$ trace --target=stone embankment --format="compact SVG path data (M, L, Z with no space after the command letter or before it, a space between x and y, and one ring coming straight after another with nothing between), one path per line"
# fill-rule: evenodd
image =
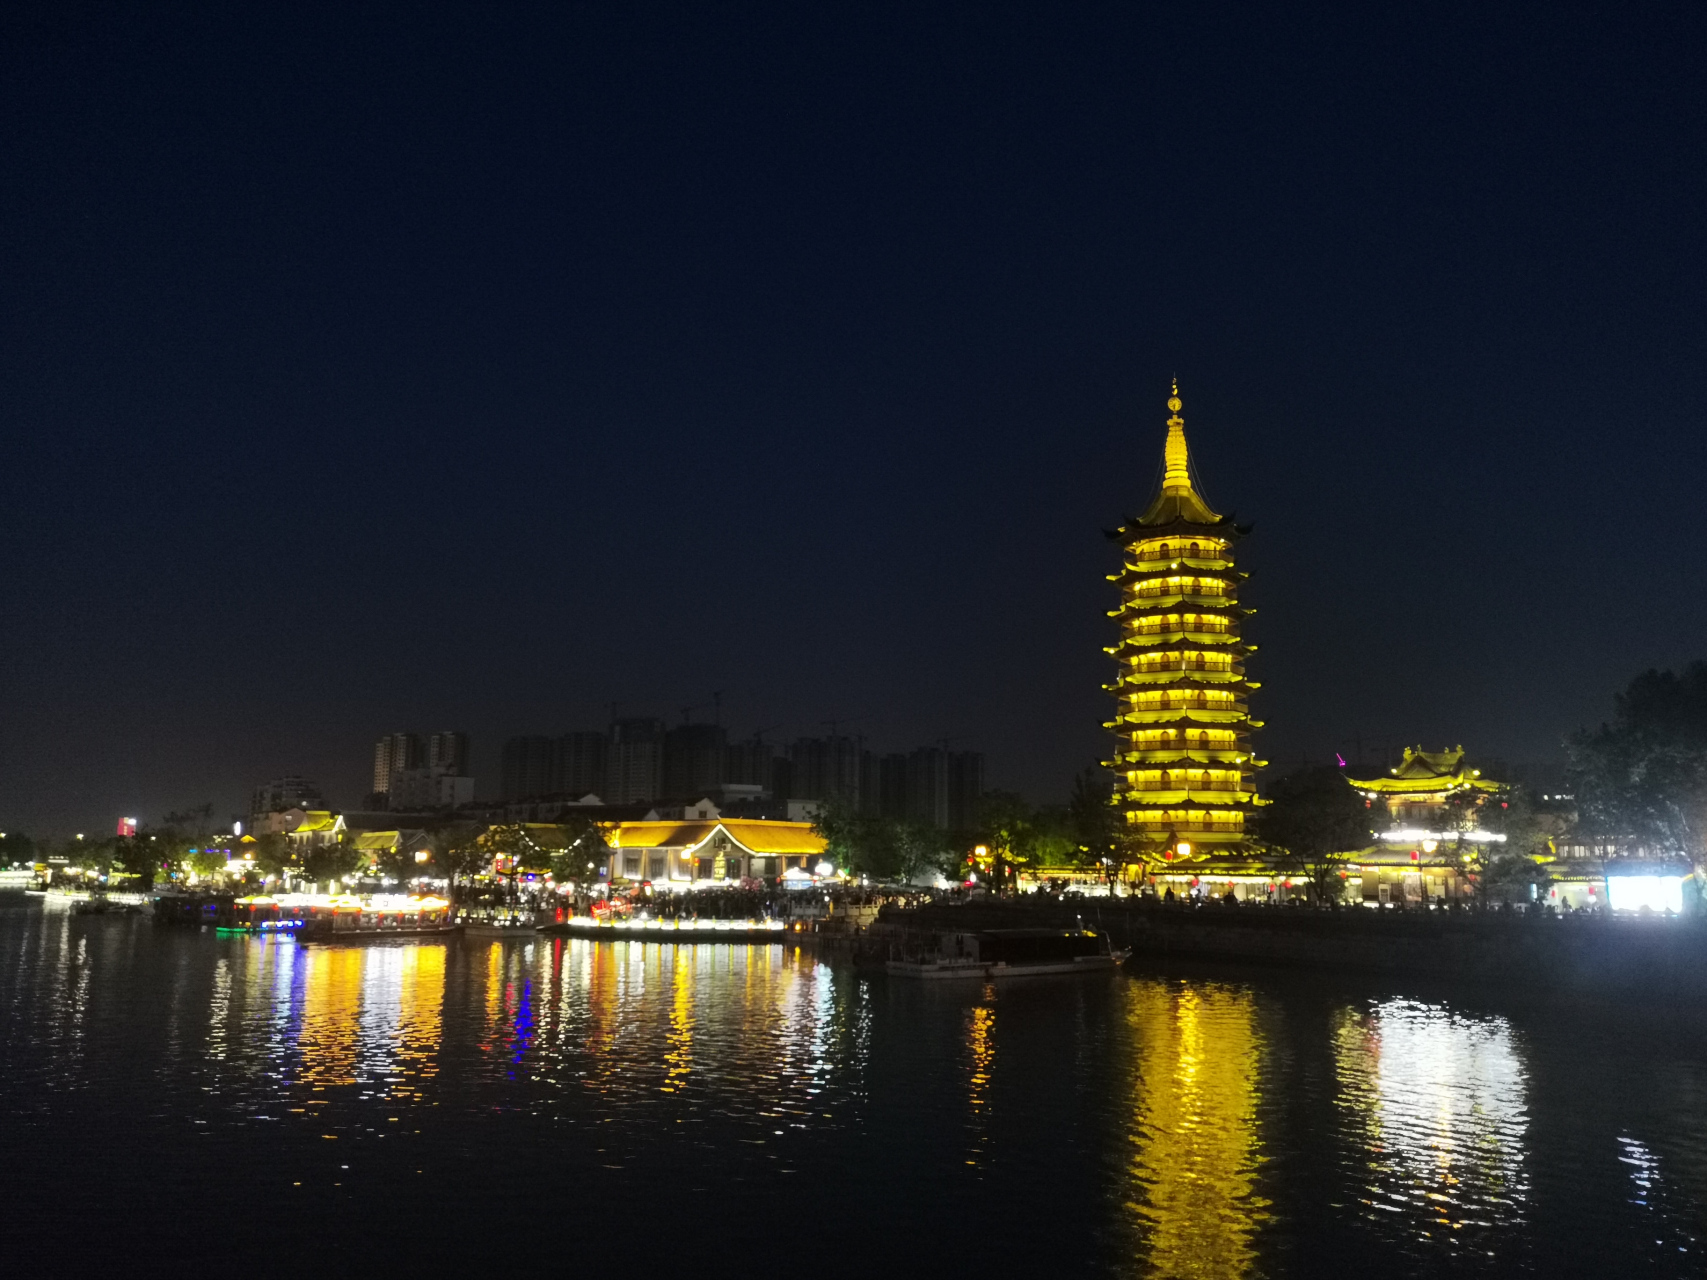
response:
M1131 946L1135 957L1330 968L1618 994L1707 996L1707 920L1683 918L1477 911L1338 909L1090 901L1063 903L1030 900L939 903L906 911L886 909L871 935L900 932L1082 925L1106 932L1116 946Z

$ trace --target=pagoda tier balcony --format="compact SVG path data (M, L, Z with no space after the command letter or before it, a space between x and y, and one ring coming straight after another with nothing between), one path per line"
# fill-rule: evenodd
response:
M1232 559L1233 553L1231 540L1222 538L1187 537L1183 539L1151 534L1139 537L1124 544L1129 557L1150 560L1203 559Z
M1224 646L1183 646L1163 648L1147 646L1140 651L1127 655L1125 666L1130 670L1146 674L1168 672L1219 674L1239 673L1243 667L1245 655Z
M1134 804L1248 804L1254 799L1255 793L1247 790L1235 791L1222 791L1214 789L1167 790L1124 790L1120 795L1123 802Z
M1175 840L1185 840L1195 844L1212 842L1201 838L1206 835L1222 834L1242 837L1245 830L1243 821L1173 821L1169 820L1129 819L1129 826L1139 834L1164 840L1171 843Z
M1241 779L1223 781L1199 779L1188 781L1178 779L1166 780L1143 779L1135 784L1128 781L1122 789L1124 795L1135 803L1156 804L1184 803L1184 800L1169 800L1167 796L1201 795L1197 803L1215 805L1244 805L1253 802L1255 792Z
M1129 710L1151 710L1169 708L1187 708L1236 711L1247 711L1247 703L1242 690L1209 689L1189 685L1167 687L1160 690L1151 689L1127 690L1125 696Z
M1207 570L1213 572L1223 572L1231 570L1234 564L1234 555L1230 550L1222 551L1201 550L1196 554L1178 552L1137 543L1124 550L1123 565L1127 570L1154 573L1159 569L1176 567Z

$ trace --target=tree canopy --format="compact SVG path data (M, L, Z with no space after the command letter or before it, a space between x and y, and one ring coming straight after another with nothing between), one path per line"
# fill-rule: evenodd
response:
M1258 828L1260 837L1285 866L1308 879L1318 899L1337 896L1336 879L1347 854L1369 847L1372 839L1371 809L1364 797L1351 787L1337 767L1307 764L1276 780L1270 788L1270 803L1259 811Z
M1568 741L1572 783L1583 830L1627 852L1653 855L1684 854L1700 869L1707 863L1707 675L1707 662L1695 661L1679 672L1650 670L1635 677L1615 699L1613 718L1596 729L1579 731Z

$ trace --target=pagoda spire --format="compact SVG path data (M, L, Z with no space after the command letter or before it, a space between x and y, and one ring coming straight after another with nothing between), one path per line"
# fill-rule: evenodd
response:
M1164 450L1165 467L1163 492L1179 494L1190 493L1192 489L1189 466L1189 453L1184 431L1184 419L1179 415L1184 403L1180 397L1176 379L1172 386L1172 392L1167 402L1171 415L1167 421L1168 433Z
M1175 378L1167 404L1171 415L1167 421L1167 435L1164 448L1164 471L1161 489L1137 523L1145 525L1164 524L1177 519L1202 523L1215 523L1222 520L1195 490L1192 482L1189 453L1181 411L1183 404Z

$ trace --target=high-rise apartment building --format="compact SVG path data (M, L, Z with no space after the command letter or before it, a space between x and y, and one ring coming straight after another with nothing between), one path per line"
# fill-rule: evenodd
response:
M306 809L324 809L326 805L320 788L314 783L298 775L288 775L257 786L252 794L250 810L252 820L257 817L297 808Z
M939 747L922 747L910 753L907 759L906 783L908 820L923 826L941 829L948 829L948 751Z
M963 832L973 830L979 822L981 802L985 791L985 759L983 753L972 751L950 752L948 764L948 829Z
M774 794L776 755L775 749L756 736L748 741L731 744L725 749L724 782L728 784L760 787L767 793Z
M613 721L606 761L608 795L603 797L608 803L623 804L649 802L661 798L663 778L663 754L665 731L662 721L650 718L630 718Z
M895 820L907 819L907 756L902 753L887 753L876 761L877 783L877 803L876 812L883 818Z
M423 745L419 735L405 732L396 732L381 738L375 745L372 781L372 794L377 797L386 797L390 792L394 775L406 769L418 768L423 762Z
M553 764L554 792L572 798L593 794L603 797L607 787L607 763L609 740L605 733L594 731L579 731L560 735L556 740L556 750Z
M794 766L791 798L800 800L837 801L857 805L860 799L860 776L861 752L855 738L838 735L822 738L802 738L795 742L791 753Z
M984 756L974 751L952 752L938 745L904 753L889 753L875 759L876 786L867 789L876 799L865 806L866 810L892 820L905 821L953 831L969 831L977 825L979 801L984 791Z
M379 740L374 751L373 789L368 802L376 807L399 811L453 808L473 800L474 779L469 774L469 741L467 733L446 730L425 735L403 732L392 733Z
M690 800L712 795L722 787L725 777L726 730L721 725L688 723L670 728L664 735L662 795L672 799Z
M556 794L556 740L548 736L536 735L512 737L504 744L501 760L501 797L506 800L520 800Z
M451 775L466 775L470 774L469 761L469 741L467 733L456 731L441 731L427 735L423 763L426 767L442 769Z

